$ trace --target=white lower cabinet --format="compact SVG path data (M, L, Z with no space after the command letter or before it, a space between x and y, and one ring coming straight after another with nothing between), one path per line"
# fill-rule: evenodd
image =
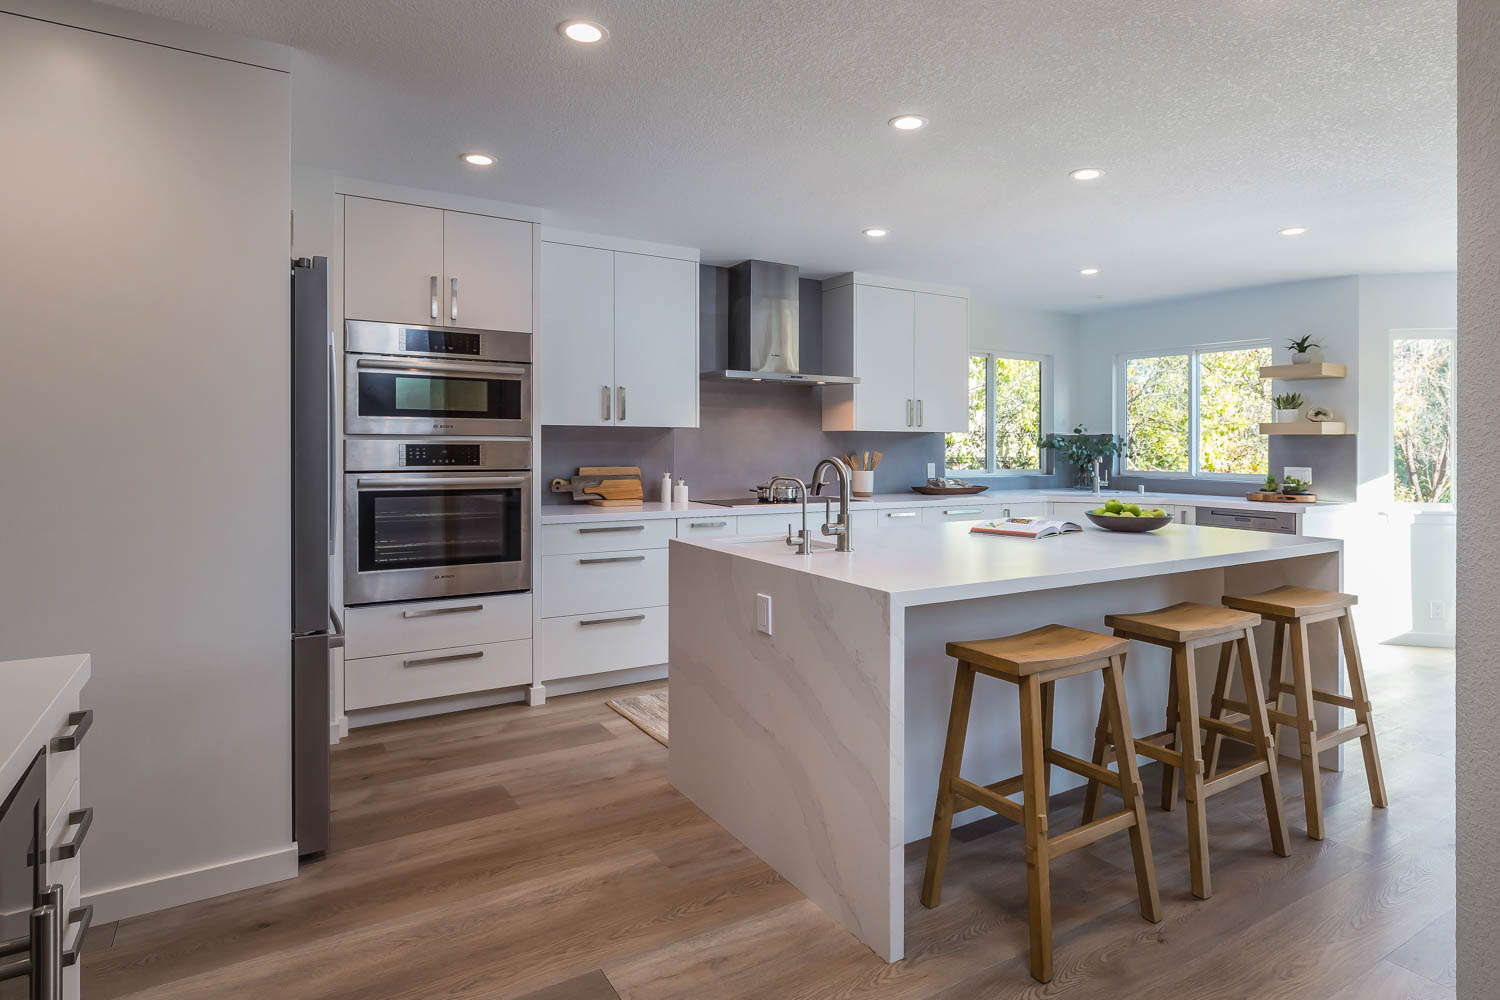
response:
M81 711L75 694L68 705L54 705L57 721L46 744L47 802L48 816L44 862L44 884L63 886L63 911L64 916L62 997L66 1000L79 1000L82 956L87 952L87 922L93 912L81 902L81 869L83 848L92 825L93 813L81 800L80 748L92 722L92 712Z
M349 711L517 686L530 683L532 675L532 640L522 639L505 642L472 645L345 660L345 706Z
M923 511L921 507L897 509L883 509L875 512L876 518L877 532L884 532L920 526L923 522Z
M536 638L538 651L536 674L539 681L654 665L665 661L668 642L668 608L663 606L540 619Z
M548 618L665 605L668 599L668 552L666 548L633 551L611 551L542 556L538 593L539 617Z
M952 504L930 505L922 509L921 521L925 524L938 524L955 521L973 521L998 519L1005 516L1002 505L993 504L961 503L962 498L958 497Z
M532 594L504 594L348 608L345 617L346 633L345 658L349 660L390 654L523 639L531 637Z

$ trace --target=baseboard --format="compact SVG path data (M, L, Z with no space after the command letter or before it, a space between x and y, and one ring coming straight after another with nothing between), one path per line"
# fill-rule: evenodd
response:
M85 893L83 901L94 906L94 922L102 924L296 877L298 873L298 857L295 843L266 854Z
M1411 631L1383 640L1385 644L1407 646L1439 648L1456 648L1456 641L1454 633L1436 633Z
M664 663L650 666L612 671L561 679L550 679L544 682L548 698L581 692L627 685L668 678L668 665Z
M525 687L417 701L350 712L347 717L350 729L397 721L401 721L517 702L525 700Z

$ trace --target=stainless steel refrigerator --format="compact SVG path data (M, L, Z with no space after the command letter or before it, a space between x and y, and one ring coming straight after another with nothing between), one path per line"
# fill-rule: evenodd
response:
M330 824L330 738L331 650L343 645L341 630L335 627L330 597L330 569L334 546L333 501L335 485L332 407L333 347L328 316L328 270L325 256L292 260L291 370L292 402L291 440L292 586L291 630L292 660L293 833L301 856L320 853L328 848Z

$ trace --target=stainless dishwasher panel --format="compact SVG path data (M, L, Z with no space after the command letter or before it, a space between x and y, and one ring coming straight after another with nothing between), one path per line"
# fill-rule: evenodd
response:
M1197 507L1196 512L1196 523L1200 526L1212 526L1291 534L1297 534L1297 516L1295 512L1266 512L1208 507Z

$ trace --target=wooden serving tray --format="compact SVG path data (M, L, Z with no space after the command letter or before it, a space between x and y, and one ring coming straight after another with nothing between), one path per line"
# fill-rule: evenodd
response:
M1317 501L1316 494L1291 495L1279 493L1256 492L1246 494L1246 500L1265 502L1294 503L1313 503Z
M918 486L910 487L914 492L925 495L971 495L986 491L990 487L983 485L951 488L945 487Z

